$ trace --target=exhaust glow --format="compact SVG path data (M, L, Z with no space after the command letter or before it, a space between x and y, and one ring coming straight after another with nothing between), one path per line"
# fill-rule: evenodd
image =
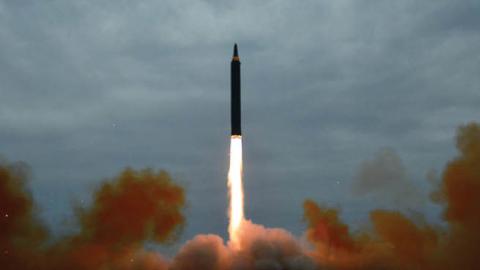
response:
M242 178L242 140L241 136L237 135L231 136L230 157L230 165L228 175L228 184L230 195L230 204L229 215L230 219L229 226L229 234L230 240L234 247L238 247L239 243L239 229L244 219L244 210Z

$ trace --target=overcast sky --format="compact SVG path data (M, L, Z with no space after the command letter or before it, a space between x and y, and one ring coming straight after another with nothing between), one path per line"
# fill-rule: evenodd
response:
M234 42L238 42L242 68L242 93L244 145L244 168L247 216L258 223L286 228L300 236L303 229L301 203L308 197L328 206L342 207L342 218L353 224L367 220L366 211L374 207L403 207L435 217L439 213L427 203L403 204L374 196L365 191L352 192L353 183L376 183L364 177L398 179L425 199L430 188L426 179L427 172L434 169L439 173L445 163L455 155L454 136L458 125L480 119L480 4L479 0L393 1L356 0L314 1L117 1L20 1L0 0L0 154L11 161L23 160L32 166L31 189L41 208L42 216L55 232L68 231L72 222L71 204L75 201L88 203L91 193L102 179L115 176L123 167L167 169L186 188L188 201L187 224L182 240L199 233L227 234L227 191L226 187L229 135L230 61ZM386 171L371 172L377 163L386 165Z

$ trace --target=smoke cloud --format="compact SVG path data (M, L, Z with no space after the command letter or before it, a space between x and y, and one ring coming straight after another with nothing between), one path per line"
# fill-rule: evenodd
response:
M200 235L185 244L173 261L171 269L176 270L205 269L222 270L222 269L243 270L267 270L271 269L300 270L306 270L315 269L315 265L312 259L306 254L306 250L300 245L298 240L288 232L282 229L276 228L266 228L260 225L254 224L246 219L241 226L239 237L241 242L239 248L226 245L220 237L215 235Z
M396 208L409 209L416 209L425 202L420 191L408 177L407 171L401 159L393 149L385 148L375 154L374 159L363 162L360 167L354 180L353 189L354 194L363 198L369 196L376 201L380 201L384 204L390 205Z
M34 269L35 263L25 258L36 258L41 246L48 236L48 232L35 216L35 207L32 198L25 185L28 178L29 171L27 166L23 163L18 162L11 164L6 161L1 161L0 164L0 264L4 269Z
M472 123L460 127L457 134L457 148L460 154L456 158L449 162L443 172L439 189L435 191L433 197L445 206L443 217L449 225L445 230L428 224L418 224L398 211L375 210L370 213L370 218L373 225L372 231L355 234L349 232L347 226L339 221L336 209L323 208L309 200L304 203L304 214L308 224L307 237L315 246L314 256L319 264L335 269L476 269L480 263L478 252L480 248L480 183L480 125ZM373 164L379 165L383 162L374 162L366 166L373 170Z
M165 243L174 239L184 222L182 211L185 201L183 189L172 181L169 175L164 171L155 172L149 169L138 171L126 169L116 177L107 181L94 193L92 206L88 208L77 208L77 215L80 227L79 233L67 236L53 243L48 243L46 231L33 215L34 206L31 197L25 190L25 170L15 165L3 164L0 168L0 203L3 216L0 225L1 232L0 245L2 252L0 260L3 269L166 269L166 261L159 255L142 249L144 242L150 240L160 243Z
M94 192L92 206L75 208L80 228L78 232L59 239L52 239L47 230L36 216L37 209L26 187L29 173L28 167L22 163L0 162L0 264L2 269L10 270L39 269L82 269L188 270L192 269L233 270L253 269L258 270L282 269L293 270L332 269L433 269L437 270L456 269L477 269L480 262L478 255L480 248L480 134L480 124L472 123L459 127L457 137L457 147L459 154L446 165L439 178L438 187L430 196L444 207L443 218L449 225L442 227L414 220L398 211L378 209L370 213L371 229L353 232L339 217L339 209L324 207L311 200L305 200L303 207L306 226L305 241L280 228L268 228L244 220L240 228L238 245L231 245L217 235L198 235L188 242L171 258L167 258L156 252L144 249L145 242L168 243L176 239L185 221L183 214L186 199L183 188L174 182L167 172L163 171L126 169L114 178L108 179ZM362 166L359 181L370 187L380 179L406 180L405 171L398 157L392 151L384 151ZM370 192L365 186L363 192Z

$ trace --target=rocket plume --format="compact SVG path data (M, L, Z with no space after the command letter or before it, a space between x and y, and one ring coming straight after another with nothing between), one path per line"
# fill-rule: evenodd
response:
M234 247L238 247L239 241L239 237L238 237L240 226L242 225L244 218L244 202L242 178L242 139L240 135L231 136L230 155L230 165L228 175L228 184L230 197L229 218L230 216L229 227L229 235L231 243Z

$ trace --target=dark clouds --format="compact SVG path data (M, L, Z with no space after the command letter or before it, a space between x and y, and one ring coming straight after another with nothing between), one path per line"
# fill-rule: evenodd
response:
M169 169L186 185L190 204L186 238L199 232L225 234L226 178L228 139L229 59L233 42L239 42L242 60L247 214L260 224L280 226L300 232L299 207L306 196L327 202L348 204L347 194L357 166L383 146L393 147L402 158L415 183L421 186L426 170L441 167L453 151L450 143L457 125L478 119L479 87L479 4L475 1L396 2L370 1L281 1L224 3L220 1L144 1L132 3L128 1L84 1L80 2L50 1L0 1L0 152L13 160L26 160L35 168L33 188L50 223L59 225L68 211L69 196L83 199L99 178L113 174L124 166L151 166ZM207 212L213 217L207 221L198 218ZM281 195L289 192L288 202ZM347 220L355 217L345 212Z

